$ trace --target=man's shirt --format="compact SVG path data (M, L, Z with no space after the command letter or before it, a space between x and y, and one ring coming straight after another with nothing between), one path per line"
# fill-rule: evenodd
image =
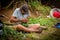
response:
M20 8L16 8L15 11L14 11L12 16L13 16L20 20L20 19L25 18L27 18L29 16L29 12L26 12L23 16L20 10Z

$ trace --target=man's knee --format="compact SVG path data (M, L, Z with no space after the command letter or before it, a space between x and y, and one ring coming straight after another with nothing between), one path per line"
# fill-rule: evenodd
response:
M19 23L17 26L21 26Z
M18 24L17 27L18 28L22 26L21 24Z
M40 24L33 24L35 25L33 26L40 27Z
M40 24L36 24L34 25L40 26Z
M31 24L28 26L36 26L34 25L40 26L40 24Z
M22 29L27 28L20 24L16 26L18 27L16 28Z
M34 24L30 25L30 28L37 29L40 27L40 24Z

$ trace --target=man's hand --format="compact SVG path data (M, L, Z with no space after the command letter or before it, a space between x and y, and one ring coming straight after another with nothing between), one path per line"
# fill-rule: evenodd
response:
M28 20L24 18L23 19L22 17L21 22L28 22Z
M25 18L19 19L18 19L15 17L11 17L10 22L27 22L29 20Z

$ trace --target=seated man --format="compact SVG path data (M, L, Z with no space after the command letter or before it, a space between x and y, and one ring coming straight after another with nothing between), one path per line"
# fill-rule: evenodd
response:
M42 29L41 29L39 24L34 24L29 26L28 24L28 27L27 27L21 24L23 23L27 24L28 20L28 18L30 15L28 9L29 8L25 5L20 8L17 8L14 12L10 20L10 22L13 22L17 24L15 28L19 29L19 31L22 30L26 32L40 32L38 33L42 32Z

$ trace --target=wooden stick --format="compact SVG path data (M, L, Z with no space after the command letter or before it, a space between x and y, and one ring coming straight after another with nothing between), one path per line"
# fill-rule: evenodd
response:
M11 6L13 4L14 0L12 0L10 4L5 8L7 8Z

